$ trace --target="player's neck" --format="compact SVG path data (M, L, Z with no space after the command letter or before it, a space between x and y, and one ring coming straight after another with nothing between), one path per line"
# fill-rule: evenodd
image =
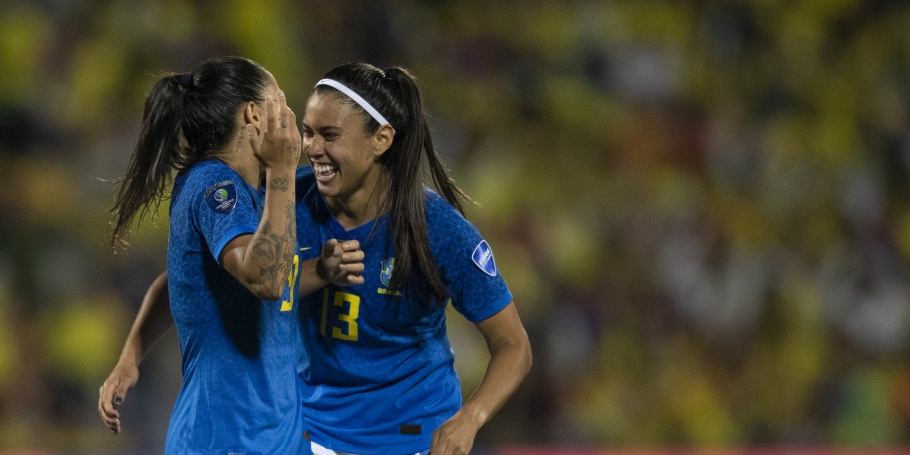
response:
M332 213L339 224L347 230L353 229L368 223L378 217L384 201L384 194L380 194L374 186L372 191L363 188L352 194L345 197L327 197L326 200Z
M258 189L261 181L261 166L258 160L256 159L248 145L241 145L237 147L229 146L225 149L211 153L210 156L220 160L232 168L252 187Z

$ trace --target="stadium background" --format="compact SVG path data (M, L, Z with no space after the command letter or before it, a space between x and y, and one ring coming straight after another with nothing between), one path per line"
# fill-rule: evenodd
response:
M123 409L124 433L113 437L101 424L96 411L97 389L111 369L145 288L164 267L167 214L140 230L127 254L114 254L106 239L114 180L123 173L135 137L144 95L160 71L185 71L213 54L239 54L259 61L275 74L299 116L313 81L335 64L359 60L411 68L422 83L441 151L460 184L481 204L468 212L494 248L498 265L509 282L535 348L535 367L517 394L477 436L477 454L610 453L897 453L910 445L910 199L910 9L905 1L811 0L352 1L37 1L0 3L0 373L0 452L39 454L159 453L181 377L175 332L155 347ZM449 318L463 384L470 391L482 376L486 352L477 332L457 318Z

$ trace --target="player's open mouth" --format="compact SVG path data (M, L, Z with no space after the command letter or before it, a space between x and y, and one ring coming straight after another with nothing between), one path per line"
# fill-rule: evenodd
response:
M318 181L324 183L329 181L337 174L338 167L330 164L321 164L313 163L314 173Z

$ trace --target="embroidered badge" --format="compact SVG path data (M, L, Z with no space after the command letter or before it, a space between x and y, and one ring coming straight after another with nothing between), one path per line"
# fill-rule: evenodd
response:
M475 264L479 268L485 273L491 276L497 276L497 271L492 251L486 241L482 240L475 248L472 254L472 259Z
M392 275L394 264L394 258L391 258L381 262L381 266L380 279L383 284L389 288Z
M235 185L230 179L216 184L208 189L204 195L204 198L207 203L214 211L222 213L229 213L235 208L237 201L237 194Z

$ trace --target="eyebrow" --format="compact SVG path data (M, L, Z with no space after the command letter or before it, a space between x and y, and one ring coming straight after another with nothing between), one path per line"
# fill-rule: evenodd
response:
M320 133L332 130L343 130L343 128L339 126L325 126L318 128L313 128L309 125L305 123L302 122L302 127L310 130L314 130L320 132Z

